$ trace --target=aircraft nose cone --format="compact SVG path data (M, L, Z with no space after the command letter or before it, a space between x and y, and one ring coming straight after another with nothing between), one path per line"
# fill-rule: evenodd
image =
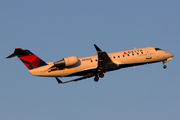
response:
M170 57L174 57L174 55L170 53L168 53L169 58Z
M174 55L170 53L170 56L173 57L174 57Z
M165 55L167 58L171 58L175 56L171 53L165 51Z

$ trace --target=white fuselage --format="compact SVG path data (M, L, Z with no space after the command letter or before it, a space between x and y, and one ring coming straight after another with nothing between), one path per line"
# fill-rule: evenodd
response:
M155 47L144 47L146 48L141 48L117 52L107 54L116 65L117 63L118 69L126 67L141 65L145 64L150 63L165 61L169 61L174 55L166 51L162 50L156 50ZM35 76L57 77L76 76L83 76L89 74L98 67L98 56L96 55L94 56L85 57L81 58L78 58L78 63L72 66L59 70L49 72L48 69L55 64L52 62L47 65L33 69L29 70L30 73Z

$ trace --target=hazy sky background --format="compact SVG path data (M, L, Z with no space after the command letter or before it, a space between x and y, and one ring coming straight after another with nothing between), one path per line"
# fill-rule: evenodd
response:
M0 38L1 42L0 47L1 54L0 58L1 62L0 97L0 119L3 120L87 120L180 120L180 75L179 71L180 33L180 0L126 0L75 0L53 0L49 1L45 0L33 0L29 1L19 0L0 0ZM104 78L95 83L92 78L77 82L61 85L57 84L56 78L38 77L31 76L26 67L22 64L18 58L4 59L14 52L14 48L21 48L30 50L46 62L55 62L65 57L76 55L82 57L96 55L96 51L93 44L97 44L100 48L108 53L136 48L152 46L158 47L174 54L175 56L172 60L166 64L168 68L164 71L162 63L157 63L149 65L139 66L135 68L127 68L105 74ZM64 81L73 79L75 78L60 78Z

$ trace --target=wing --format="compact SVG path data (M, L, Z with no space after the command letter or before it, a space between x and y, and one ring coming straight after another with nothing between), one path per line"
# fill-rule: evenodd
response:
M59 78L55 77L58 83L61 84L65 84L66 83L79 81L87 78L93 77L95 75L91 75L87 76L83 76L83 77L72 80L68 81L62 82Z
M112 69L117 69L117 64L114 63L111 59L106 52L102 51L98 46L94 44L95 47L97 51L98 57L98 63L97 72L105 72Z
M94 80L95 79L98 79L95 77L99 76L97 75L98 73L101 78L102 77L105 75L101 76L100 75L100 73L105 73L107 71L117 69L117 64L114 63L111 59L106 52L102 51L98 46L94 44L96 50L98 55L98 65L94 73L86 76L83 76L83 77L68 81L62 82L59 78L55 77L58 83L61 84L72 82L80 81L81 80L95 76ZM96 82L99 80L95 80Z

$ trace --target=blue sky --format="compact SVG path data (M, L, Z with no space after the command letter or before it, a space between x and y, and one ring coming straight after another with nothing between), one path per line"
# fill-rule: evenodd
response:
M109 1L105 0L93 0L89 1L81 0L72 1L72 0L67 1L63 0L59 1L55 0L48 1L42 0L35 1L35 0L28 1L20 0L0 0L0 38L1 42L0 46L1 54L0 58L1 60L0 101L0 119L4 120L8 120L12 119L17 120L47 120L51 119L56 120L63 119L70 120L74 119L83 120L108 120L110 119L117 120L121 119L126 120L176 120L180 118L180 86L179 66L180 23L180 10L179 6L180 2L177 0L150 0L152 1L140 0L135 1L131 0L113 0ZM79 82L62 85L57 84L55 78L37 77L31 76L26 67L22 64L18 58L4 59L13 52L15 48L21 48L30 50L46 62L54 62L60 60L64 57L76 55L82 57L96 55L96 51L93 44L97 44L101 49L107 52L113 52L142 47L153 46L161 48L174 54L175 56L172 60L166 64L169 67L164 71L162 63L157 63L149 65L139 66L135 68L127 68L105 74L104 78L95 83L92 78ZM72 78L60 78L64 81L74 79Z

